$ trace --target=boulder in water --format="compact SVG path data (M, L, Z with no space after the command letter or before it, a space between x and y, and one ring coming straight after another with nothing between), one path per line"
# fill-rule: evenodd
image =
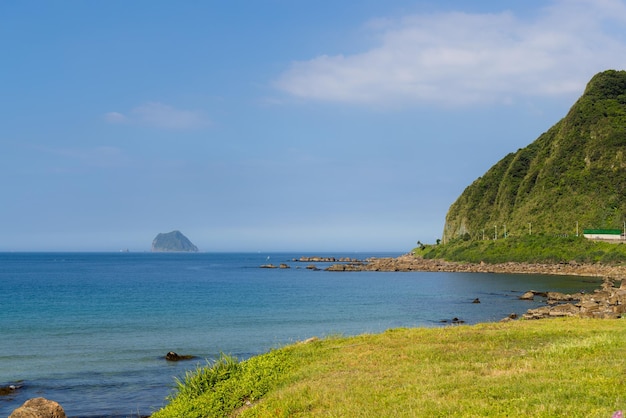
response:
M171 351L166 354L165 359L168 361L177 361L193 359L194 357L195 356L189 355L180 355L175 352Z
M62 407L56 402L40 397L27 400L24 404L12 412L9 418L65 418L67 417Z

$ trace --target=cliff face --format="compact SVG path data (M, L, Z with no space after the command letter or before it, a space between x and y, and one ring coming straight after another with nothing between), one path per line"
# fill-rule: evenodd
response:
M168 233L159 233L154 239L152 243L152 252L198 252L198 248L186 237L179 231L173 231Z
M505 231L509 236L531 233L574 234L578 224L579 232L584 228L603 228L622 229L626 217L626 71L610 70L595 75L588 84L584 93L564 118L528 146L506 156L470 185L451 206L447 214L443 234L444 242L456 238L475 239L502 237Z

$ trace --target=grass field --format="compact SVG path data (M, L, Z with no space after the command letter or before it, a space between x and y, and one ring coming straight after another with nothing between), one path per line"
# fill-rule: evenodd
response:
M225 356L209 367L201 368L182 379L169 404L152 417L213 417L218 416L265 417L454 417L461 416L558 417L611 417L615 411L626 408L626 320L598 320L570 318L538 321L519 321L439 328L394 329L380 334L351 337L334 337L280 348L242 362Z

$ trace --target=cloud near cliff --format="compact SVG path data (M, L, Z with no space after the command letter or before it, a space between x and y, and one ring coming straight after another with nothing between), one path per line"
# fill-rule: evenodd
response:
M611 68L626 68L626 40L623 29L626 18L626 5L620 0L563 0L553 2L532 17L522 17L506 11L493 14L484 14L456 12L411 15L400 19L381 19L370 22L367 26L377 40L377 44L364 52L331 56L323 55L304 61L294 62L275 82L276 88L298 99L373 105L393 105L411 103L450 105L468 105L478 103L507 103L524 96L552 96L580 94L592 74Z
M130 124L163 129L179 130L198 129L210 125L210 121L201 111L177 109L171 106L158 102L148 102L132 109L126 114L114 111L106 113L104 117L107 122L114 124Z

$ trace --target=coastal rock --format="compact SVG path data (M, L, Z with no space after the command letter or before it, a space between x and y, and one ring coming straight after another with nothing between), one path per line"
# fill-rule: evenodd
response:
M438 259L426 259L417 257L412 254L407 254L394 258L369 258L361 262L344 264L334 264L325 269L329 271L389 271L404 272L419 271L442 272L465 272L488 273L569 275L594 277L621 278L626 276L626 266L616 266L593 264L557 264L523 263L510 262L493 264L483 263L452 262ZM547 297L547 293L533 291L535 296Z
M515 313L511 313L506 317L500 320L500 322L507 322L512 321L518 319L518 315Z
M604 318L608 319L619 318L626 313L626 290L621 288L616 288L613 280L607 277L603 283L601 288L590 294L582 293L571 295L548 292L548 302L551 306L546 306L535 309L528 310L523 316L524 319L539 319L563 316L576 316L588 318ZM575 304L569 303L561 303L564 301L579 301ZM621 280L623 284L626 280Z
M570 303L559 305L549 310L549 315L553 317L570 316L575 316L579 314L579 308Z
M23 386L20 381L19 383L12 384L4 386L0 386L0 396L7 396L12 394Z
M347 263L360 263L361 261L355 258L347 257L339 257L339 258L331 256L327 257L319 256L303 256L298 258L293 258L292 261L297 262L319 262L332 263L336 262Z
M457 318L459 317L455 317L450 320L446 319L439 321L442 323L460 324L464 324L465 322L464 320Z
M66 415L62 407L56 402L41 397L27 400L24 404L12 412L9 418L66 418Z
M569 294L565 294L558 292L547 292L547 298L549 303L552 302L570 301L575 300L580 300L580 298L576 298L576 297Z
M303 341L299 341L298 344L307 344L312 343L320 340L318 339L320 338L313 336L315 337L311 337Z
M534 297L535 295L533 291L529 291L527 292L526 292L521 296L518 298L521 300L534 300Z
M165 360L175 362L173 361L189 360L195 358L193 355L180 355L175 352L170 352L166 353Z

